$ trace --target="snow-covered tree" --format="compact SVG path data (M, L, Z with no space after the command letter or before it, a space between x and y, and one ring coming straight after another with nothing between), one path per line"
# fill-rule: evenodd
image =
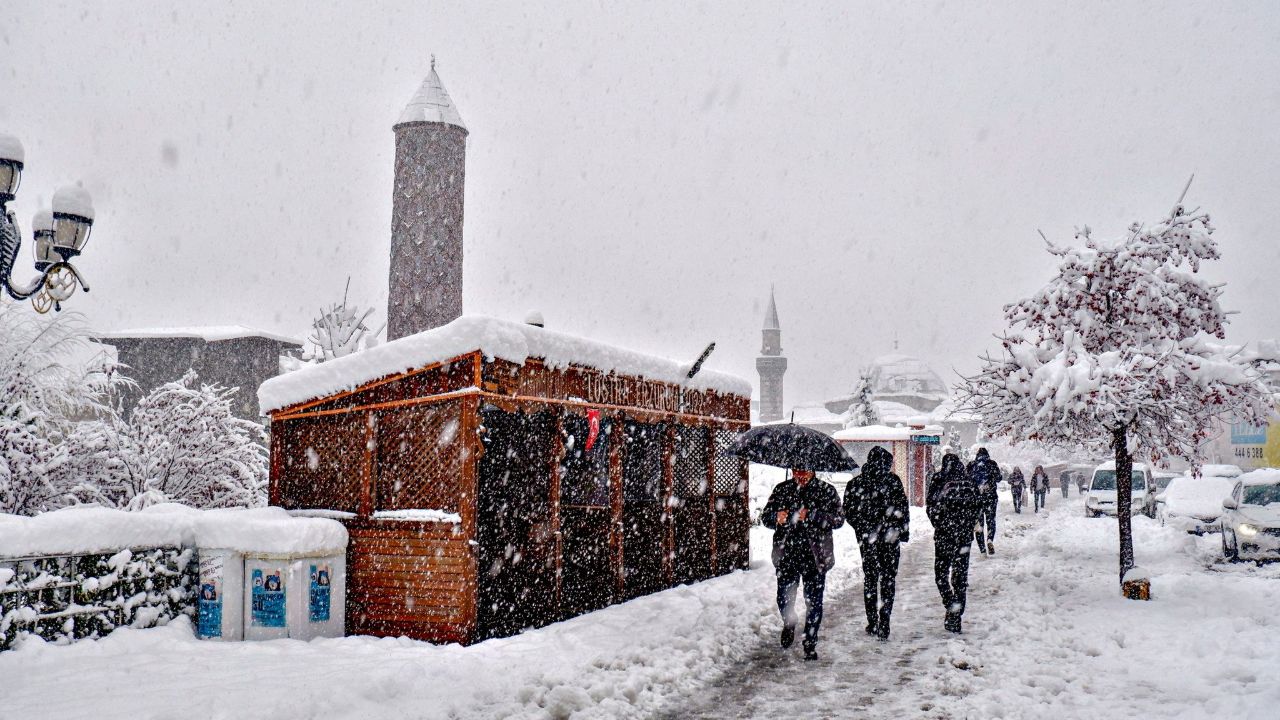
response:
M850 405L845 415L845 427L863 427L880 424L881 420L872 400L872 378L870 369L864 369L860 375L859 383L853 394L853 401Z
M1180 199L1167 218L1152 227L1134 223L1117 242L1096 240L1087 226L1075 235L1080 247L1059 247L1045 240L1058 265L1056 276L1035 294L1003 308L1009 328L1002 338L1003 356L986 358L983 369L959 385L963 406L979 414L988 433L1015 441L1032 440L1051 446L1083 446L1090 451L1109 447L1116 457L1121 579L1134 565L1130 518L1132 449L1156 462L1174 456L1199 464L1204 443L1215 434L1215 419L1223 416L1262 425L1273 410L1269 386L1251 358L1209 340L1225 338L1226 314L1218 304L1222 289L1198 277L1201 262L1220 258L1208 214L1184 210Z
M60 486L68 488L77 500L134 510L161 502L177 502L201 508L254 507L264 505L267 474L267 450L256 439L263 431L259 424L238 418L231 411L233 389L198 383L195 371L188 371L182 379L159 386L140 400L127 423L115 416L85 423L66 444L57 471Z
M326 311L321 311L320 315L313 321L313 333L308 339L314 345L307 358L323 361L346 356L376 344L376 337L382 328L372 332L365 322L373 312L372 308L361 311L360 307L348 303L348 295L350 278L341 304L334 304Z
M35 314L26 304L0 302L0 513L30 514L65 505L67 488L59 484L54 468L62 445L75 433L81 419L110 415L112 410L106 401L112 389L128 382L117 372L114 363L105 359L87 364L83 362L92 349L82 316L71 311L50 317Z

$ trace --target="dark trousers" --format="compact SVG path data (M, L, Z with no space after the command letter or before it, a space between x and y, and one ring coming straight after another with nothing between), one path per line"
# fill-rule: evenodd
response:
M864 603L869 628L873 631L885 636L889 634L890 619L896 592L896 580L900 559L900 545L896 542L876 542L868 543L860 540L859 547L861 553L864 581Z
M1062 498L1068 498L1069 486L1065 485L1061 486Z
M1023 486L1011 486L1011 491L1015 512L1020 514L1023 503Z
M968 534L958 537L947 537L943 535L935 535L935 581L940 593L943 604L948 613L962 614L967 596L968 574L972 541Z
M981 552L986 553L988 543L993 543L996 533L996 513L999 499L988 499L979 510L978 521L975 531L975 539Z
M823 600L825 585L825 573L818 572L812 566L803 570L794 566L785 564L776 569L778 582L777 603L785 625L792 626L798 624L794 609L797 586L803 582L803 594L807 610L804 629L804 642L807 648L816 644L823 613Z
M1046 506L1047 494L1047 488L1034 491L1034 511L1038 513L1038 511Z

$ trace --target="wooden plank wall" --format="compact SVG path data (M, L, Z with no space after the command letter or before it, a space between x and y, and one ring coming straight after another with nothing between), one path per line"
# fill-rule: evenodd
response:
M389 520L381 521L356 521L346 523L350 538L347 556L347 633L381 636L406 636L437 642L469 642L474 628L476 573L472 549L460 525L454 523Z

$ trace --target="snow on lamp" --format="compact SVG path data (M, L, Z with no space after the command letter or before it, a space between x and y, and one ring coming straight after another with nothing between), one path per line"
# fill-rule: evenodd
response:
M0 133L0 204L14 199L21 180L21 176L24 165L24 148L16 137Z
M80 187L66 186L55 192L52 201L53 233L52 246L65 262L80 254L88 239L93 222L94 212L91 199L87 191Z

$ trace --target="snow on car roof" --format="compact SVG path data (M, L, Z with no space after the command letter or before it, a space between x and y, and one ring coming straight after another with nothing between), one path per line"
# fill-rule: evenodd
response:
M522 363L531 358L540 358L551 368L566 368L572 365L639 377L692 388L750 397L753 388L748 381L735 375L704 369L692 379L686 378L690 366L670 359L653 356L527 324L484 316L463 316L444 326L402 338L344 357L309 366L265 381L258 389L259 403L263 413L357 388L365 383L451 359L478 350L487 357Z
M1110 470L1114 471L1116 464L1114 460L1110 460L1096 466L1095 470ZM1133 462L1133 469L1138 470L1149 471L1148 467L1145 463Z
M1280 468L1261 468L1243 474L1237 479L1246 486L1263 485L1280 484Z

